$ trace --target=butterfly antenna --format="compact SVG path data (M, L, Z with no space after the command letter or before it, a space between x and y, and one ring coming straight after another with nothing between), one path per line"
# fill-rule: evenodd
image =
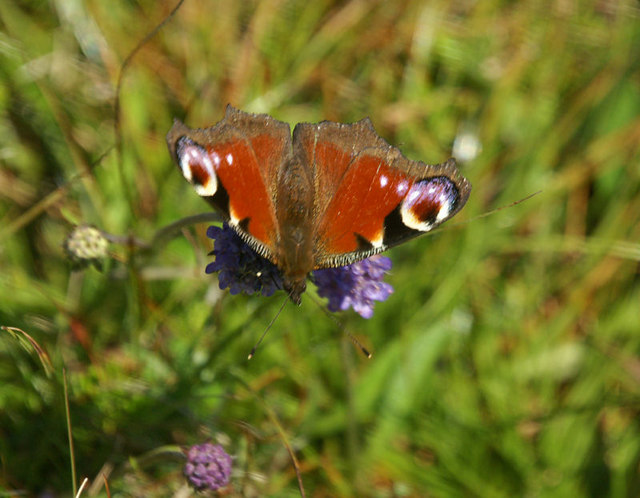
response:
M341 322L333 315L313 296L309 294L308 296L336 325L350 340L368 359L372 358L372 354L362 345L360 341L347 330L346 330Z
M444 230L450 229L458 226L467 224L473 221L487 217L505 209L513 207L528 200L541 193L542 189L519 200L513 202L507 205L499 207L482 214L469 219L448 225Z
M278 311L266 328L258 341L254 346L248 356L248 360L252 359L257 349L265 337L267 333L273 325L283 310L285 305L289 299L287 295L283 301Z

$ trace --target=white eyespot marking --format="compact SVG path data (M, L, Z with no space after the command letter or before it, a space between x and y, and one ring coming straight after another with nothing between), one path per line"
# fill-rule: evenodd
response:
M384 188L385 187L386 187L389 182L389 180L387 176L383 174L382 174L379 179L380 187Z
M194 188L197 194L202 197L210 197L216 194L217 188L217 181L216 177L212 177L206 185L195 185L194 183Z
M190 183L192 182L192 175L191 170L189 164L189 159L186 155L181 157L180 162L180 168L184 178Z
M416 182L411 188L403 201L400 209L403 224L409 228L423 232L429 231L449 217L454 208L459 195L456 185L445 177L433 177Z
M445 220L449 215L451 211L452 203L451 205L451 201L448 197L442 204L437 216L436 217L436 221L439 223Z
M226 156L227 163L230 165L234 164L233 163L233 155L230 153L229 152Z
M214 151L213 150L211 154L214 164L215 162L216 167L220 165L221 161L220 156Z
M411 229L416 230L423 232L427 232L431 230L434 224L426 222L421 222L420 220L412 211L403 209L402 207L401 211L402 219L403 224Z
M183 138L179 144L177 150L180 168L184 177L194 188L197 194L203 197L208 197L212 196L216 193L218 184L217 178L213 164L205 149L197 145L187 138Z

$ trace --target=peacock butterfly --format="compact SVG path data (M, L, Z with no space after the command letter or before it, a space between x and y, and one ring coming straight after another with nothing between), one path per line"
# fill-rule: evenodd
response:
M246 243L281 270L285 290L293 302L299 304L306 287L306 277L312 270L347 265L366 258L433 229L453 216L465 205L472 185L458 172L454 158L436 166L410 160L377 134L368 117L350 125L326 121L315 124L301 122L295 126L292 137L289 124L279 121L268 115L245 113L228 105L225 116L219 123L207 129L190 129L177 119L167 135L168 150L184 176L193 186L198 194L217 209Z

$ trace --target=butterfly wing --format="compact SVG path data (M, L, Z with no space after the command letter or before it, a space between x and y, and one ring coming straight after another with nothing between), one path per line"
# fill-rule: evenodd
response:
M314 172L315 184L314 256L315 268L333 267L353 263L433 229L456 214L465 205L472 186L458 171L453 159L439 165L430 165L408 159L397 149L378 136L368 118L353 124L326 122L315 124L301 123L294 130L293 147L295 156L301 157Z
M291 155L291 134L289 125L264 114L251 114L240 111L228 105L224 119L209 129L190 129L177 119L166 137L170 153L184 176L194 187L197 193L210 203L223 216L242 238L260 254L276 264L276 247L279 229L276 216L275 203L278 173Z

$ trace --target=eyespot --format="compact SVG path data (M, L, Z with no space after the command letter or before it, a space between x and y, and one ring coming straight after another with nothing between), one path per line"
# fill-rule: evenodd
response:
M177 147L177 153L180 168L185 179L191 183L198 194L203 197L209 197L215 194L218 186L218 182L213 163L206 149L197 144L187 137L182 137L178 140Z
M459 198L459 192L454 183L446 177L442 176L421 180L413 184L401 204L401 214L403 223L410 228L424 232L428 231L447 219L454 210Z

